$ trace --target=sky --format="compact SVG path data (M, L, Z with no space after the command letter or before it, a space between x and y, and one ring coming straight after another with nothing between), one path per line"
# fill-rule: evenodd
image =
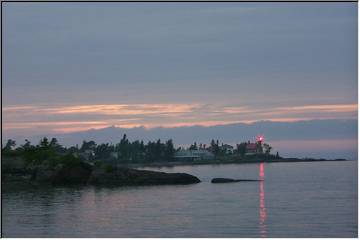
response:
M147 127L215 126L238 123L252 123L265 120L288 123L307 120L343 119L357 119L357 3L3 3L3 132L6 137L46 134L61 134L113 126L122 128Z

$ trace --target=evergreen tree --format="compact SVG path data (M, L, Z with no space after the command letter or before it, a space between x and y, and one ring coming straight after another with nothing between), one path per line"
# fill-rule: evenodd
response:
M237 146L236 150L237 154L239 154L240 156L244 156L246 152L246 148L247 144L246 142L241 142L243 143L237 144Z
M48 137L44 137L41 141L40 139L40 147L45 148L47 148L49 146L49 142L47 138Z
M25 144L23 145L22 146L23 149L27 149L31 147L31 142L27 139L25 139Z
M220 152L219 144L219 140L218 139L215 143L214 139L212 139L210 148L212 153L216 156L218 156Z
M16 142L14 140L10 139L9 138L4 148L2 149L6 151L6 150L10 150L14 147L16 146Z
M172 161L174 156L175 151L174 146L172 140L173 139L168 139L170 140L166 141L165 146L166 144L165 151L165 159L168 161Z
M198 150L197 144L195 141L194 144L190 145L189 150Z

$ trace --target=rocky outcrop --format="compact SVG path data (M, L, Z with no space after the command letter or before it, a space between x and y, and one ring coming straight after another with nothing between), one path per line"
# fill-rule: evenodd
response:
M117 168L108 166L106 167L99 167L101 166L94 167L82 161L69 165L59 164L54 167L44 164L37 166L32 175L32 180L37 183L43 183L55 185L87 184L93 185L112 186L127 186L150 185L165 185L188 184L199 183L200 181L197 177L183 173L169 173L150 171L130 169L128 168Z
M211 183L224 183L239 182L248 182L259 181L263 181L261 180L245 179L239 179L223 178L213 178L211 181Z
M87 183L92 171L92 166L84 162L80 162L80 163L73 166L62 166L57 170L55 178L53 180L53 184L85 184Z
M59 164L54 167L50 167L49 165L44 164L40 165L35 169L33 173L32 180L41 183L45 183L57 185L80 184L86 184L93 168L88 164L83 162L78 163L73 165L68 166L68 165Z
M120 186L150 185L183 185L188 184L199 183L200 181L197 177L184 173L168 173L151 171L130 169L128 168L120 168L109 170L108 171L102 168L95 168L91 174L88 183L90 184L97 185Z
M25 164L25 160L21 157L14 157L2 156L2 160L1 158L2 164L2 173L7 174L27 174L30 172L26 169Z
M52 183L54 178L56 175L56 170L52 168L45 164L42 164L33 169L32 180L33 180L40 183L47 183L51 184Z

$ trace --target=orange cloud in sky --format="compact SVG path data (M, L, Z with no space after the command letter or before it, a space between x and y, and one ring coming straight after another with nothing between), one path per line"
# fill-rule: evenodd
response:
M347 112L356 112L358 108L358 104L333 104L331 105L312 105L300 106L286 107L282 107L276 108L276 110L281 111L304 112L316 111L327 112L332 112L336 113Z
M62 106L35 106L25 105L4 107L3 112L3 129L8 130L39 128L43 128L53 132L69 132L103 128L110 126L115 126L125 128L129 128L143 126L147 128L160 127L170 128L171 127L192 126L196 125L201 126L209 126L230 124L237 123L250 123L263 120L283 122L292 122L304 120L319 119L334 119L357 118L357 104L338 104L312 105L258 108L246 106L232 106L210 105L194 103L192 104L104 104L84 105ZM55 120L49 121L44 120L50 118Z
M148 123L140 124L135 123L113 124L98 124L90 126L67 127L63 127L59 128L58 127L54 128L54 131L60 133L66 133L78 131L83 131L91 129L98 129L105 128L111 126L122 128L131 128L138 127L153 128L157 127L170 128L182 127L191 126L202 126L206 127L219 125L223 125L236 123L240 123L239 121L199 121L195 122L189 122L169 123L165 123L160 125L158 124L146 124ZM252 121L241 121L241 123L249 123L254 122Z
M8 112L13 112L11 111L15 112L21 110L27 110L34 109L38 108L36 106L26 105L23 105L19 106L15 106L5 107L1 110Z
M102 124L107 124L107 122L103 121L54 121L48 122L44 121L46 122L26 122L8 123L4 123L4 127L7 128L28 128L35 127L54 126L64 126L71 125L69 126L78 125L88 125L92 126Z
M81 114L91 113L109 115L134 115L153 114L157 114L182 113L191 112L195 106L199 106L196 104L108 104L104 105L86 105L66 106L62 107L50 108L44 110L56 114Z

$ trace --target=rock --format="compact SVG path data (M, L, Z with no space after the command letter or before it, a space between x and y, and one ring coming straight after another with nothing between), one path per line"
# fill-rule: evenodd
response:
M93 170L88 182L90 184L98 185L121 186L149 185L183 185L188 184L199 183L200 181L197 177L184 173L168 173L151 171L143 170L138 170L126 168L118 168L111 171L107 171L104 169L98 168Z
M54 167L50 167L50 166L46 164L42 164L37 167L34 172L32 179L40 183L44 183L58 185L79 184L83 184L87 183L87 182L92 170L89 164L82 162L80 162L73 165L67 165L59 164Z
M72 166L62 166L57 169L56 173L52 182L54 184L64 185L69 184L85 184L87 183L92 171L92 167L91 165L84 162L79 163Z
M43 183L52 183L53 179L55 175L55 171L45 164L41 164L35 168L32 176L32 180L35 180L36 182Z
M18 157L14 156L12 157L7 156L3 156L1 162L2 160L2 173L8 174L6 173L13 174L28 174L29 172L25 165L25 161L22 157Z
M87 184L109 186L127 186L150 185L165 185L188 184L199 183L200 181L197 177L183 173L169 173L141 170L137 170L123 167L121 168L117 168L109 165L101 166L93 166L83 161L68 158L69 159L55 165L50 163L49 161L45 161L41 164L34 167L32 175L32 179L34 183L58 185Z
M263 181L261 180L245 179L239 179L223 178L213 178L211 181L211 183L224 183L239 182L248 182L259 181Z

